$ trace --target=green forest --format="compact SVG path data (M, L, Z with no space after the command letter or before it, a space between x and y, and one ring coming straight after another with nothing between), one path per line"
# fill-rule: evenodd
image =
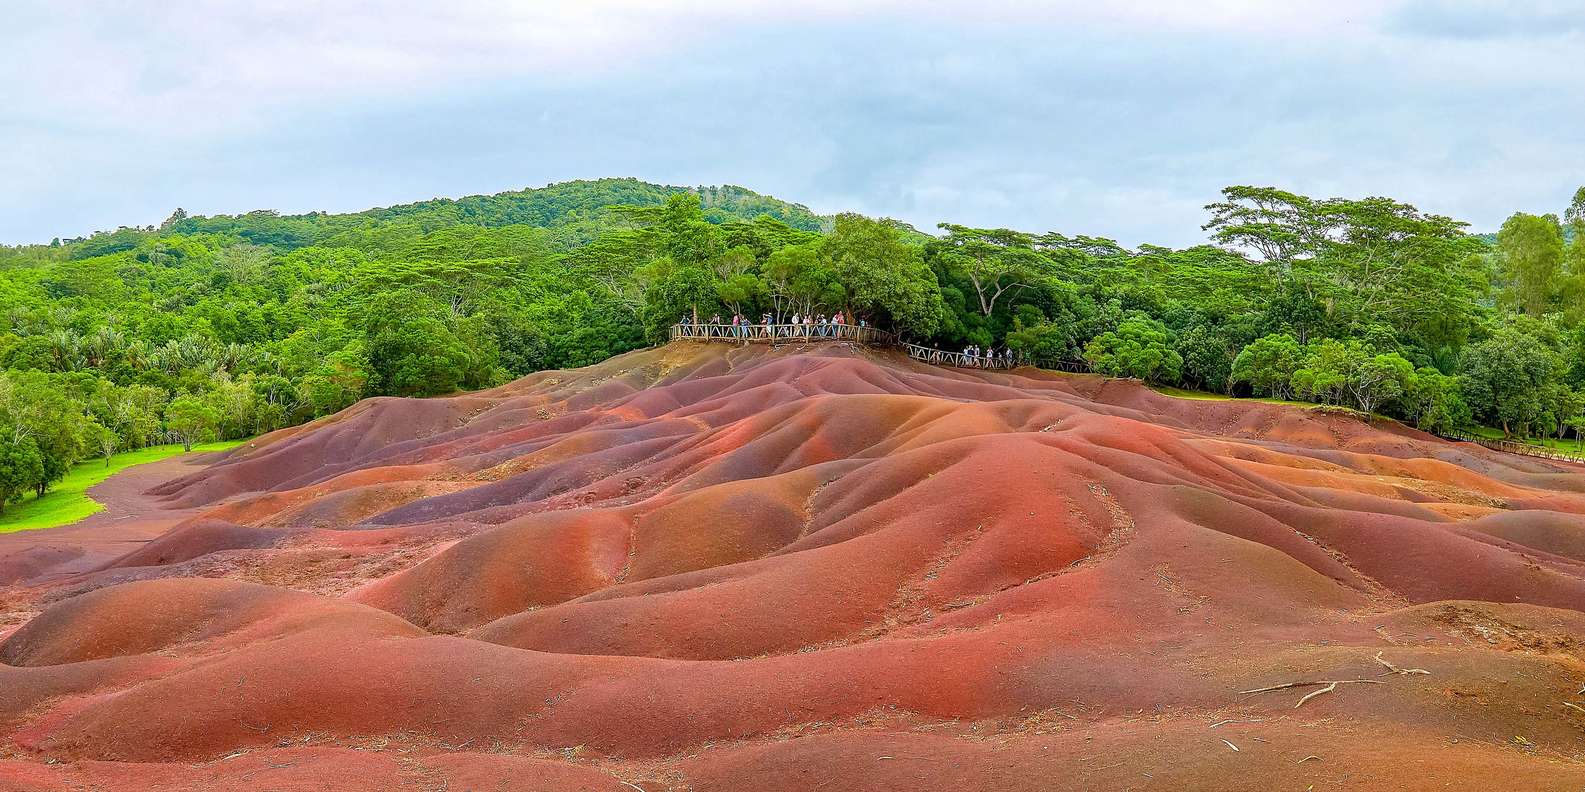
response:
M1559 215L1514 214L1494 236L1473 236L1464 223L1385 198L1315 199L1271 188L1231 187L1205 209L1209 244L1178 250L1146 245L1131 249L1105 238L942 224L930 234L895 221L846 214L830 217L735 186L688 188L611 178L343 214L189 216L179 208L160 227L133 227L40 245L0 247L0 504L49 489L78 461L160 443L193 443L248 437L325 416L370 395L427 396L493 386L537 370L582 366L665 339L667 328L684 316L843 313L932 347L1008 349L1035 366L1075 368L1218 393L1302 399L1389 415L1435 432L1482 424L1518 437L1573 437L1585 428L1585 187Z

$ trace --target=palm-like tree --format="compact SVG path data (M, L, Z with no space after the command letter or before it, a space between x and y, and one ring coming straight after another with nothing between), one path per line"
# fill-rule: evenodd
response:
M58 329L49 333L46 337L53 365L57 371L68 372L76 369L75 363L82 358L82 340L75 331L68 329Z
M96 367L100 367L113 356L122 350L126 341L125 336L109 324L100 326L84 340L83 347L90 365Z

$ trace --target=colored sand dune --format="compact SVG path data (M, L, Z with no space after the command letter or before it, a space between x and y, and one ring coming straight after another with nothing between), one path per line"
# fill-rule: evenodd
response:
M0 545L0 788L714 790L1445 789L1577 789L1584 785L1585 470L1280 404L1169 398L1129 382L1030 371L972 372L932 368L890 352L675 344L452 399L371 399L327 420L267 436L127 499L127 518L7 537Z

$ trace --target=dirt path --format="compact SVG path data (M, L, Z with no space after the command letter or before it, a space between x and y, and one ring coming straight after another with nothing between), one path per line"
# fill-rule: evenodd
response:
M196 471L217 457L218 453L183 455L126 468L87 490L88 496L105 505L103 510L75 523L52 528L0 534L0 585L80 572L99 566L144 544L191 514L193 510L171 510L145 494L148 489L162 482Z

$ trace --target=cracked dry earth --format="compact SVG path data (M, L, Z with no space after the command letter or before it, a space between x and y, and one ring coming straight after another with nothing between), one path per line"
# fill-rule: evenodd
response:
M991 373L929 368L889 354L835 345L777 350L678 344L451 399L366 401L330 419L265 437L204 464L139 467L102 485L111 509L81 526L2 537L0 555L0 788L7 790L619 790L1578 789L1585 787L1585 471L1281 405L1170 399L1128 382L1023 370Z

